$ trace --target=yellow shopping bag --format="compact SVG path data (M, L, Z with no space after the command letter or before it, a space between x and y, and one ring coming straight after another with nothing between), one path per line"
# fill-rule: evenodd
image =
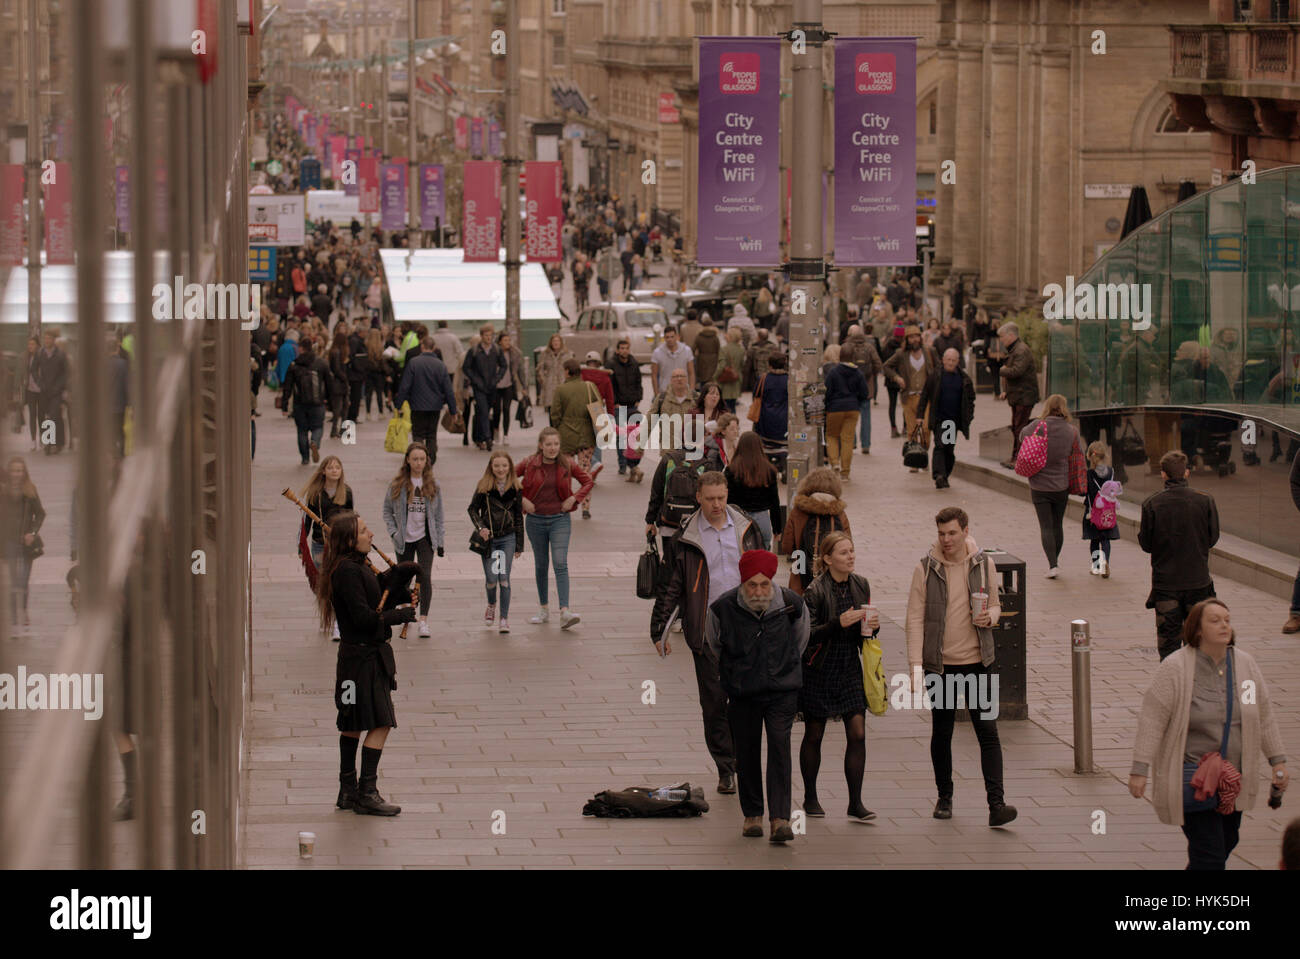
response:
M392 417L388 425L384 446L386 451L404 454L409 446L412 426L409 402L404 402L399 412Z
M862 650L862 667L864 683L864 689L869 710L873 715L882 716L888 711L889 703L883 666L883 651L878 639L873 637L864 642Z
M124 439L123 450L123 456L129 456L133 451L133 439L134 425L133 408L128 406L125 411L123 423L123 435Z

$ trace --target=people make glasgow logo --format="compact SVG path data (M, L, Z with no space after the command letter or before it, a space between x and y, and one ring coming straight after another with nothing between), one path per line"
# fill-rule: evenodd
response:
M724 94L751 94L759 92L759 73L760 63L759 54L755 52L746 53L725 53L720 56L719 67L719 91Z
M895 92L895 56L891 53L858 54L855 61L855 89L858 94L870 94L891 93Z

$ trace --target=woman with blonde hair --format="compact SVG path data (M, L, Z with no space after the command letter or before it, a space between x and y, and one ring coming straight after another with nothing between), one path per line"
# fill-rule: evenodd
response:
M15 456L10 459L7 466L6 501L2 511L6 527L4 542L11 594L10 608L12 624L18 625L19 609L22 614L22 626L31 625L28 613L28 587L32 564L44 551L38 533L46 515L36 488L30 477L25 461L22 457Z
M434 552L440 557L444 555L444 515L440 489L434 478L428 450L423 443L413 442L408 448L401 468L391 483L383 504L383 518L399 562L418 561L420 593L419 636L423 638L431 636L427 618L431 597L431 571Z
M509 633L508 617L511 594L510 574L513 560L522 555L524 539L523 502L522 490L511 457L505 451L496 451L491 454L486 468L475 489L468 512L477 533L476 541L484 570L487 602L484 618L485 627L492 628L499 589L500 596L499 633Z
M741 341L742 337L739 328L732 327L725 332L725 342L720 351L715 376L720 388L723 401L731 413L735 415L738 399L742 391L741 387L746 355Z
M1081 441L1078 430L1072 423L1065 396L1053 393L1045 400L1040 418L1029 423L1020 434L1021 443L1041 428L1047 437L1047 458L1042 468L1028 478L1032 500L1039 523L1041 543L1050 566L1045 578L1056 579L1059 573L1058 560L1064 541L1063 520L1070 494L1070 457L1076 453L1082 457Z

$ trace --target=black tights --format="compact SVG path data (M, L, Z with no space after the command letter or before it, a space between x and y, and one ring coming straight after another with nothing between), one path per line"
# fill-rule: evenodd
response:
M1064 541L1063 520L1069 500L1068 489L1054 492L1032 491L1031 497L1038 519L1042 547L1050 567L1057 567Z
M849 792L849 807L852 812L862 808L861 794L865 768L865 714L860 712L843 718L847 742L844 762L844 770ZM805 805L817 801L816 782L821 760L821 745L827 720L804 719L805 731L800 748L800 769L804 785Z

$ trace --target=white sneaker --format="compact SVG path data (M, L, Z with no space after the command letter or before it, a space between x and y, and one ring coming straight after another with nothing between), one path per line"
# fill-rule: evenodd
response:
M543 624L549 622L549 610L545 607L541 607L539 613L530 618L529 622L533 624Z
M422 638L427 638L431 636L430 628L426 620L421 620L419 624L419 630L418 635Z
M332 634L332 639L337 640L341 638L338 625L337 620L333 623Z
M670 631L677 633L683 633L683 625L681 619L678 619L673 622L673 624Z
M580 622L580 616L568 611L562 611L561 616L561 628L567 630Z
M510 630L507 619L502 618L499 623L499 627L498 632L501 634L508 634Z
M1101 575L1101 569L1099 565L1094 564L1090 568L1090 574L1096 576Z
M1045 575L1045 578L1050 579L1054 579L1058 577L1059 571L1059 567L1054 566L1049 569Z

